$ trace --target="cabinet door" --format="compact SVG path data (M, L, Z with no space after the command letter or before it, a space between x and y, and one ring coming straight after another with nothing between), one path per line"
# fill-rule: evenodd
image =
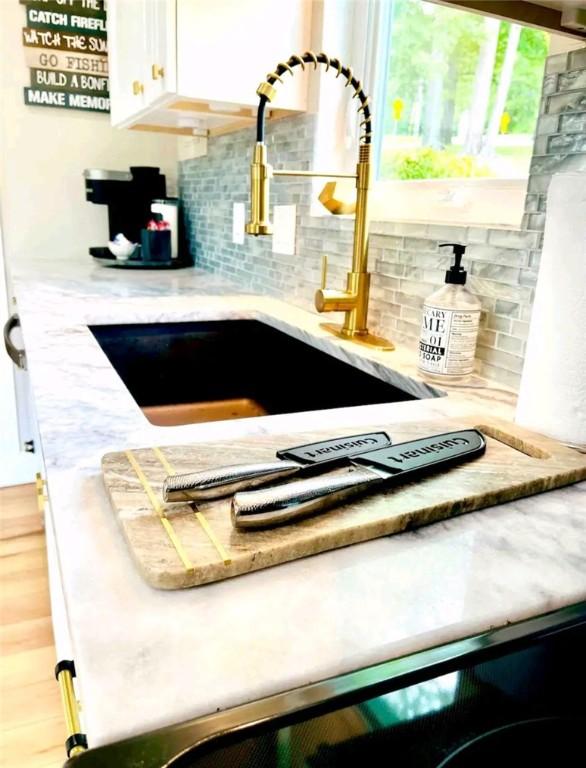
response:
M177 0L177 30L178 92L180 96L206 101L255 106L259 102L255 91L259 84L278 63L295 53L302 53L310 48L311 4L308 0L288 0L287 4L265 0ZM286 109L304 110L306 106L307 78L297 71L295 77L286 79L280 88L275 106Z
M147 22L148 54L147 67L145 73L145 98L147 106L156 105L165 97L176 92L177 82L176 39L176 0L149 0L147 7Z
M145 74L147 70L147 64L150 60L147 30L147 5L151 0L111 0L108 4L108 36L111 113L111 121L114 126L122 126L145 107Z

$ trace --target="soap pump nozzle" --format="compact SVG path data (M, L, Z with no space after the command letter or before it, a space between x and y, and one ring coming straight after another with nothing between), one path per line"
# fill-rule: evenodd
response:
M467 277L467 272L461 265L461 261L466 251L466 246L458 243L444 243L439 246L440 248L447 247L453 248L454 262L446 272L445 278L445 282L449 284L465 285Z

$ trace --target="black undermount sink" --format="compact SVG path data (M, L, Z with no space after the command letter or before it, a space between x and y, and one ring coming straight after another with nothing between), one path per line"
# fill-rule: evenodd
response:
M256 320L220 321L91 326L90 330L133 397L151 423L168 426L273 414L282 414L372 404L414 400L414 396Z

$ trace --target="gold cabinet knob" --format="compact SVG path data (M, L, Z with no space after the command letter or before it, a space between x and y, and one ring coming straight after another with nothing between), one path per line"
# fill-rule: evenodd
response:
M164 77L165 73L164 67L156 64L152 64L151 73L152 71L152 79L155 80L160 79Z
M134 95L139 95L143 93L144 91L144 85L140 81L136 80L132 82L132 91Z

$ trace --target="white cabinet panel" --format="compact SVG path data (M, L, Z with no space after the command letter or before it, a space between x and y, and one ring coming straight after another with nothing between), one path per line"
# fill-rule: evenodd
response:
M111 121L113 125L120 125L144 109L145 103L145 64L148 58L149 39L147 33L147 4L150 0L114 0L108 3L108 32L110 96L111 100Z
M302 0L293 0L283 4L265 0L178 0L177 14L178 48L178 88L180 95L210 102L222 102L250 106L258 104L257 86L278 63L295 53L302 53L309 48L311 13L311 4ZM280 88L275 106L285 109L303 110L306 106L307 79L297 70L294 78L287 78Z
M148 106L158 104L162 98L175 93L177 88L176 30L176 13L177 7L176 0L148 0L146 21L147 33L147 55L145 63L145 99Z

